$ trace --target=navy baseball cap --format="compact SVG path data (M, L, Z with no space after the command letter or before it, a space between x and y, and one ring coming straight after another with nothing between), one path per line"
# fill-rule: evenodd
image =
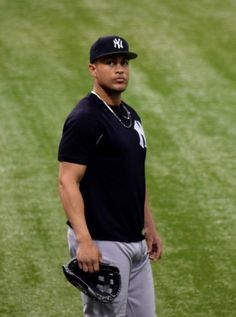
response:
M138 56L136 53L132 52L129 51L129 47L128 42L123 38L118 36L112 35L114 36L107 36L98 38L96 42L91 46L90 53L90 63L92 63L98 59L109 55L118 54L126 54L129 59L133 59L137 57Z

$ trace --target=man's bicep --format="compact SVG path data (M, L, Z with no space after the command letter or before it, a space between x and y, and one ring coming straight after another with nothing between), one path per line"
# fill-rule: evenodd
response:
M74 182L79 183L83 177L85 173L87 166L85 165L72 163L64 161L59 163L59 182L61 183L70 182Z

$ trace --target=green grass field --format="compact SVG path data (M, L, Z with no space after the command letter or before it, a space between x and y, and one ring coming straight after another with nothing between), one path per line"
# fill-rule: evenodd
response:
M197 1L151 0L108 1L24 0L0 0L0 230L0 317L82 317L79 293L67 283L62 275L61 264L68 260L65 218L57 193L57 148L64 120L77 101L91 89L91 81L87 70L89 46L100 35L117 33L128 39L133 50L139 52L139 58L131 63L131 78L129 88L124 96L126 102L134 106L142 117L148 142L147 177L151 203L164 244L165 252L161 261L153 266L159 317L234 317L236 309L236 201L235 197L236 179L236 65L235 61L236 43L236 0L201 0Z

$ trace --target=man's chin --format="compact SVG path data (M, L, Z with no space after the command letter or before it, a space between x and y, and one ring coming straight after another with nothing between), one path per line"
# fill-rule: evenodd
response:
M120 94L124 92L126 90L127 86L123 87L125 86L118 85L120 86L111 87L107 88L107 86L104 90L108 92L106 93L113 94Z
M124 85L120 84L121 85L118 84L114 86L114 90L116 90L116 91L121 93L125 91L127 87L127 85L122 84Z

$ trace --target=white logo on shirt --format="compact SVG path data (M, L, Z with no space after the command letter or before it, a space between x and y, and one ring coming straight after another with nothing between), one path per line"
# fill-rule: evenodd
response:
M136 120L135 120L134 124L134 128L137 132L139 136L139 143L142 148L143 148L147 147L145 135L143 128L140 122Z

